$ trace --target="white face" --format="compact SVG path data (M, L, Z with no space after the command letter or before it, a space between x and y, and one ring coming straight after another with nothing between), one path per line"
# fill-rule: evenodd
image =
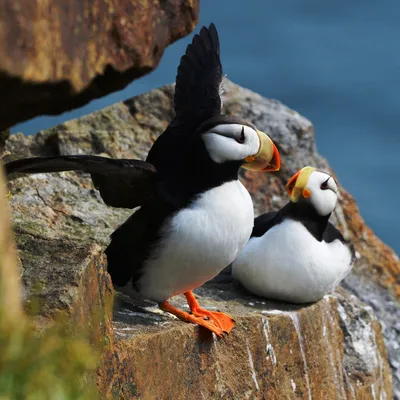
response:
M336 205L337 200L337 196L338 190L337 185L333 177L326 173L319 171L313 171L309 177L306 188L311 192L311 194L307 201L312 202L311 203L319 215L325 216L333 212Z
M216 163L222 163L230 161L235 161L244 160L246 157L255 155L259 151L260 145L260 140L255 130L249 126L238 124L222 124L213 127L208 131L202 134L202 138L204 142L211 159Z

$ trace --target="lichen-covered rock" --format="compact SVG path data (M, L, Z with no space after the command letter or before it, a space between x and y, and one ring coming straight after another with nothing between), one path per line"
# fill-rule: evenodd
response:
M43 114L57 114L83 105L94 99L114 91L120 90L133 80L153 70L158 64L166 46L191 32L197 23L199 8L199 0L134 1L130 0L93 0L89 2L79 0L53 1L2 0L1 4L0 23L0 131L24 120Z
M114 314L114 335L108 334L109 343L99 370L98 386L105 395L123 398L230 398L345 398L392 398L390 370L379 324L374 315L374 310L382 322L391 365L396 374L400 358L397 352L399 335L398 325L400 309L396 293L398 286L399 261L391 250L381 243L365 226L350 195L342 191L334 220L348 238L353 240L359 255L354 271L345 281L346 291L326 297L315 305L299 308L264 301L248 295L226 276L207 284L196 291L201 298L202 305L227 311L234 315L238 322L230 337L223 341L216 341L193 325L185 324L159 311L148 302L136 303L119 295ZM27 299L39 296L42 306L42 315L49 316L58 309L71 310L80 309L82 317L89 308L84 304L96 304L100 307L112 300L112 289L104 271L105 261L95 245L106 246L110 234L132 211L105 207L87 175L71 172L58 174L40 174L13 180L9 185L13 195L11 203L23 269L23 278ZM125 158L133 157L144 158L158 134L165 129L172 117L172 86L167 86L33 136L14 135L6 142L7 160L29 156L85 153ZM272 136L279 146L283 158L282 169L278 174L256 174L245 171L242 176L254 199L257 212L280 207L287 201L283 185L291 174L306 164L327 169L329 164L316 153L312 125L308 120L276 101L266 99L227 81L224 108L247 118ZM107 312L106 318L92 323L93 329L100 333L103 326L111 328ZM177 296L174 303L184 308L184 301ZM348 291L352 292L369 305L365 306ZM89 289L85 291L86 283L93 281ZM94 290L99 281L102 290Z

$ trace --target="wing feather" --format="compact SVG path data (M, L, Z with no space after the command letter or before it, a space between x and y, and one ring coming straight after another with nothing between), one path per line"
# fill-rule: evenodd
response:
M194 36L192 43L188 45L185 54L182 56L177 75L174 100L175 104L175 111L178 118L182 120L195 120L198 124L221 112L222 101L220 95L220 87L223 79L222 66L220 60L220 50L218 34L214 24L211 24L208 29L204 26L200 32Z
M261 215L256 218L255 217L253 230L251 236L252 237L258 237L262 236L270 229L275 225L280 222L282 222L278 219L279 215L279 212L273 211Z
M223 78L218 34L215 27L212 23L209 28L203 27L200 32L194 36L192 43L188 45L185 53L181 58L177 73L174 99L175 107L175 117L164 132L158 138L151 148L147 158L157 169L160 174L169 173L179 167L180 154L184 151L189 140L201 124L210 118L221 113L222 103L221 95Z
M66 171L82 171L90 174L95 186L100 192L102 198L106 204L113 207L126 208L134 208L142 204L153 194L156 171L153 165L145 161L128 159L112 159L104 157L85 155L75 155L70 156L42 157L23 159L10 162L5 165L6 176L8 176L14 173L46 173Z

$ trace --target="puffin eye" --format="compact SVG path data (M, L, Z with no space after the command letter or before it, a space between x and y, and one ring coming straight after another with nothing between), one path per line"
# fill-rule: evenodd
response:
M329 188L328 186L328 182L330 178L330 176L328 179L321 184L321 187L320 185L321 190L325 190Z
M241 133L239 137L236 140L238 143L243 144L245 140L244 127L242 127Z

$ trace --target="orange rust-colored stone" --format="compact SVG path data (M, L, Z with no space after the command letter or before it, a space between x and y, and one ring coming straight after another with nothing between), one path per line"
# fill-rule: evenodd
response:
M360 216L358 208L354 199L348 192L342 192L342 205L348 228L349 228L352 242L357 250L366 260L366 264L370 267L369 271L373 276L374 280L381 285L390 289L400 298L400 261L398 257L390 247L386 245L379 239L375 235L371 229L367 227L362 217Z

